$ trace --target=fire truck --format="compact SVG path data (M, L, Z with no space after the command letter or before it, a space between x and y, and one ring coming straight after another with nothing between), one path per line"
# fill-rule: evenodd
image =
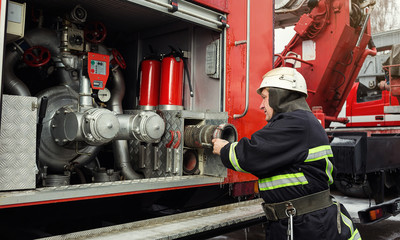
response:
M398 45L399 29L375 34L372 37L378 52L377 56L368 56L363 64L356 82L351 89L343 109L345 125L332 125L327 130L333 137L332 145L335 155L339 172L335 186L347 196L357 197L366 197L373 198L376 203L383 203L385 199L398 197L399 191L398 187L399 183L398 170L399 164L395 150L400 141L398 137L400 118L398 111L399 107L398 94Z
M273 5L267 1L216 1L120 0L80 1L9 1L1 0L1 65L2 76L0 206L2 237L14 239L46 237L131 222L136 222L173 213L183 222L183 217L178 213L235 203L238 199L255 198L256 177L238 173L225 169L218 156L212 154L211 140L216 137L234 141L243 136L247 136L264 125L262 113L256 110L259 98L252 93L264 73L272 68L273 54ZM262 218L262 211L256 210L240 214L236 222L224 217L220 223L210 225L210 216L204 223L208 223L203 231ZM198 221L194 232L188 230L180 236L202 232ZM235 211L249 206L244 203L229 208ZM179 226L189 226L188 219ZM173 221L164 219L165 223Z
M258 108L260 99L255 92L263 75L273 67L290 66L297 68L307 79L309 96L307 100L324 127L335 120L366 57L377 53L370 41L369 12L375 1L341 0L301 1L227 0L107 0L87 1L21 0L9 1L1 0L0 24L2 37L0 46L1 94L0 157L0 197L1 231L5 238L39 238L72 233L69 238L110 236L124 238L123 234L151 239L197 237L217 229L223 230L264 220L258 194L257 178L249 174L235 172L225 168L212 150L211 139L222 138L232 142L250 135L265 125L263 114ZM274 53L274 29L295 24L296 35L281 53Z

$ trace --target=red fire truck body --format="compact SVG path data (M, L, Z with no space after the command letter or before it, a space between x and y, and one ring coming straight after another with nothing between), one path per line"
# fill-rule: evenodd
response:
M9 216L7 237L26 237L51 235L82 230L95 222L86 218L106 219L111 213L119 216L110 221L118 223L148 218L166 210L157 210L158 206L175 212L202 208L235 201L232 197L253 198L257 193L257 179L249 174L241 174L225 169L217 155L212 154L211 139L217 137L235 141L240 137L249 136L264 125L263 114L258 109L260 98L254 93L262 76L273 66L273 4L267 1L225 1L217 0L183 1L151 0L86 2L77 0L57 2L51 1L5 1L1 0L1 56L2 86L0 172L0 205L2 216ZM74 208L79 209L83 207L94 214L81 213L74 217L80 224L59 229L74 214L66 209ZM18 224L17 216L40 216L40 220L24 217L25 224ZM132 209L135 213L130 215L126 209ZM37 235L31 233L41 228Z
M399 103L396 97L390 95L390 91L380 91L376 90L368 95L362 95L360 88L361 88L360 83L356 82L351 90L347 99L346 108L346 117L349 118L349 122L345 125L348 127L370 127L399 126L400 122L400 116L393 114L384 114L384 106L398 106Z

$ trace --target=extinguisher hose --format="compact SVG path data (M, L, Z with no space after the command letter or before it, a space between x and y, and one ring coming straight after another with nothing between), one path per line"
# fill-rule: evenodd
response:
M181 59L183 60L184 66L184 71L187 76L190 93L191 98L192 97L194 96L193 89L191 84L190 75L188 70L187 63L186 59L182 58Z
M141 71L143 59L141 62L140 60L138 71L137 81L136 92L136 98L138 102L136 103L139 103L140 88L141 86L141 73L143 71Z
M178 57L183 60L184 66L184 71L187 76L190 93L191 98L192 97L194 96L193 89L191 83L190 77L187 65L187 61L186 60L183 56L184 56L183 51L181 49L177 50L173 47L170 44L169 46L171 50L171 53L168 55L171 55L175 57L175 58Z

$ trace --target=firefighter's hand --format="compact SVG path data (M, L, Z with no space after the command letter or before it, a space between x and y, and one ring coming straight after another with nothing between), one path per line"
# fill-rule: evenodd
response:
M229 143L229 142L223 139L219 139L215 138L217 139L212 139L213 147L213 153L219 155L220 155L220 152L223 147Z

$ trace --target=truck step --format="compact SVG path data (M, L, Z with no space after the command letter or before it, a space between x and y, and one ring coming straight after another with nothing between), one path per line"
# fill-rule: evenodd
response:
M43 239L55 240L60 239L97 239L101 240L114 239L170 239L185 238L206 232L208 232L226 227L243 224L243 223L258 220L261 222L265 220L265 216L261 206L262 199L257 199L215 207L161 217L129 223L90 230L44 238Z

